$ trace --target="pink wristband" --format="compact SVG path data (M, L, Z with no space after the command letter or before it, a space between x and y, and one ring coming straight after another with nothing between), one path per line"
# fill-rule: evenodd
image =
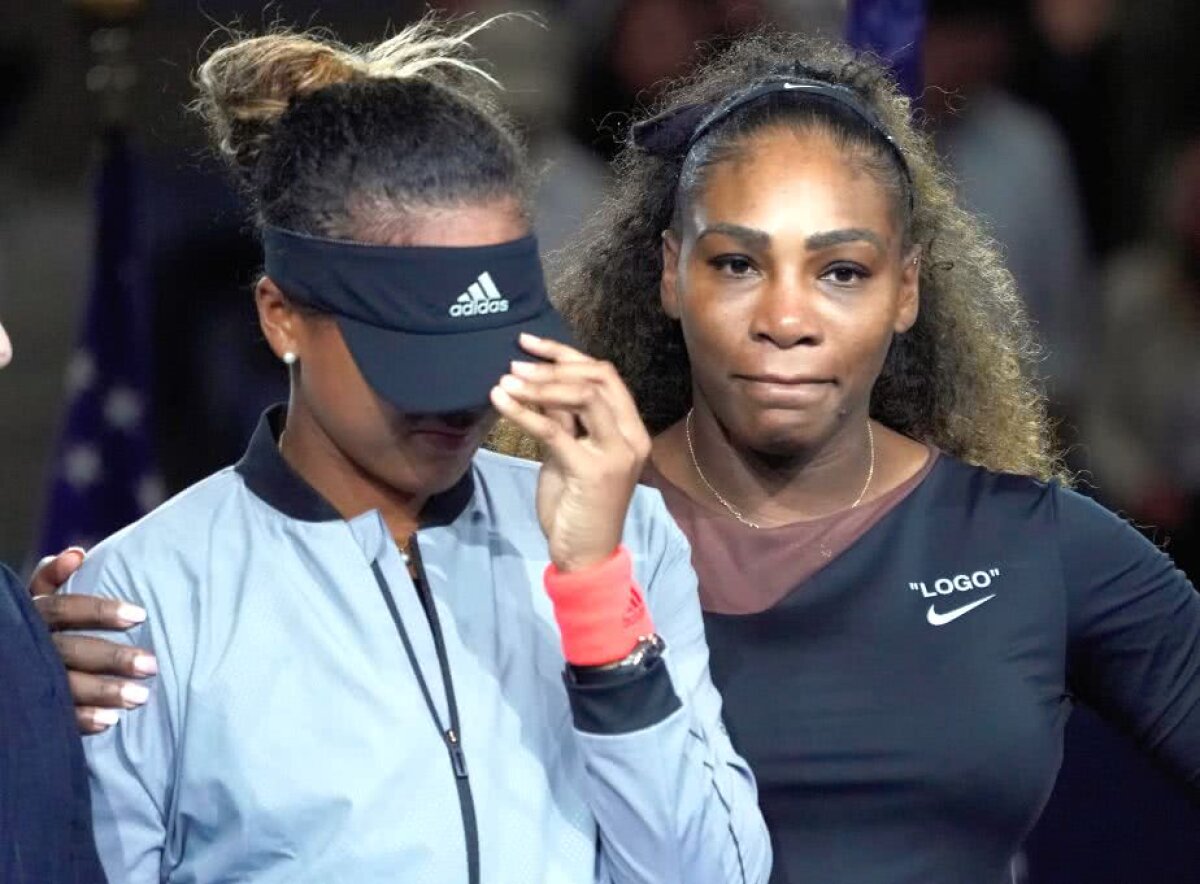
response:
M654 628L641 591L633 578L632 562L628 550L621 545L609 559L583 571L562 573L552 563L545 571L544 584L553 605L565 658L571 665L594 666L610 664L628 656L640 638L652 634Z

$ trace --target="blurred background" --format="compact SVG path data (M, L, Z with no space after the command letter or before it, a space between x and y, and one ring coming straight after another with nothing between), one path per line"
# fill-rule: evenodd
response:
M0 314L14 342L15 361L1 376L0 559L18 564L75 542L88 545L203 475L236 460L262 407L285 396L285 374L262 343L249 298L260 256L231 183L206 152L200 122L186 111L190 75L219 25L259 28L274 22L327 26L348 42L374 40L431 7L459 15L517 9L539 12L550 30L516 22L481 36L475 44L508 88L503 98L523 123L541 172L538 233L545 251L559 247L599 201L630 109L654 97L656 85L704 58L705 43L766 24L853 38L894 56L919 99L922 116L959 183L962 201L987 219L1010 264L1046 347L1043 374L1073 467L1082 471L1084 490L1132 518L1200 584L1200 74L1200 3L1188 0L876 0L860 7L892 8L880 19L851 19L842 0L462 0L432 4L376 0L252 3L235 0L6 0L0 20ZM1200 812L1085 711L1072 720L1063 780L1026 853L1028 882L1200 883Z

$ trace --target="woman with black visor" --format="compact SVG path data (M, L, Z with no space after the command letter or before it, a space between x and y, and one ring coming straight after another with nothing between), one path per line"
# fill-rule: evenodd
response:
M774 880L901 884L1011 881L1010 861L1047 799L1058 765L1065 722L1077 697L1101 711L1193 791L1200 787L1200 600L1183 575L1128 524L1067 488L1034 374L1032 337L1011 278L976 219L959 208L929 144L912 123L908 102L878 66L842 47L780 34L744 39L668 91L617 160L614 191L574 247L563 252L557 298L583 347L616 363L655 438L646 475L692 543L713 664L735 745L753 764L775 845ZM112 704L92 678L79 673L80 721L90 722L89 706Z
M480 72L457 54L466 36L422 23L367 51L285 33L238 41L215 52L199 69L200 107L252 198L265 252L265 273L255 292L260 328L291 376L290 401L266 414L240 463L201 482L93 550L68 592L131 600L148 613L127 640L154 653L159 670L144 708L87 742L97 844L113 881L391 882L761 882L769 872L769 849L750 773L729 745L712 685L687 545L656 495L634 490L650 446L632 400L611 367L572 350L546 292L523 201L521 152L505 124L471 85ZM478 450L499 413L547 446L542 467Z

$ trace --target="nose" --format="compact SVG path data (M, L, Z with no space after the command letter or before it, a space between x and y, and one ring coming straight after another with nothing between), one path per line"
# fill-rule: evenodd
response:
M787 349L802 345L814 346L822 342L824 336L819 316L813 300L814 295L798 283L778 283L763 290L757 303L752 319L750 331L752 338L759 343L766 343L780 349Z

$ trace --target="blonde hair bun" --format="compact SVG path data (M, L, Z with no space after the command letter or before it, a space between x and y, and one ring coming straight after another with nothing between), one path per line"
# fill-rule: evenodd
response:
M275 125L294 100L330 86L369 79L428 79L448 84L456 73L459 79L478 79L497 86L496 81L475 62L465 57L471 36L508 15L500 15L466 27L427 16L379 44L350 47L316 32L300 33L284 29L260 36L239 36L214 51L198 68L194 81L200 94L192 106L207 121L216 151L240 173L250 174Z

